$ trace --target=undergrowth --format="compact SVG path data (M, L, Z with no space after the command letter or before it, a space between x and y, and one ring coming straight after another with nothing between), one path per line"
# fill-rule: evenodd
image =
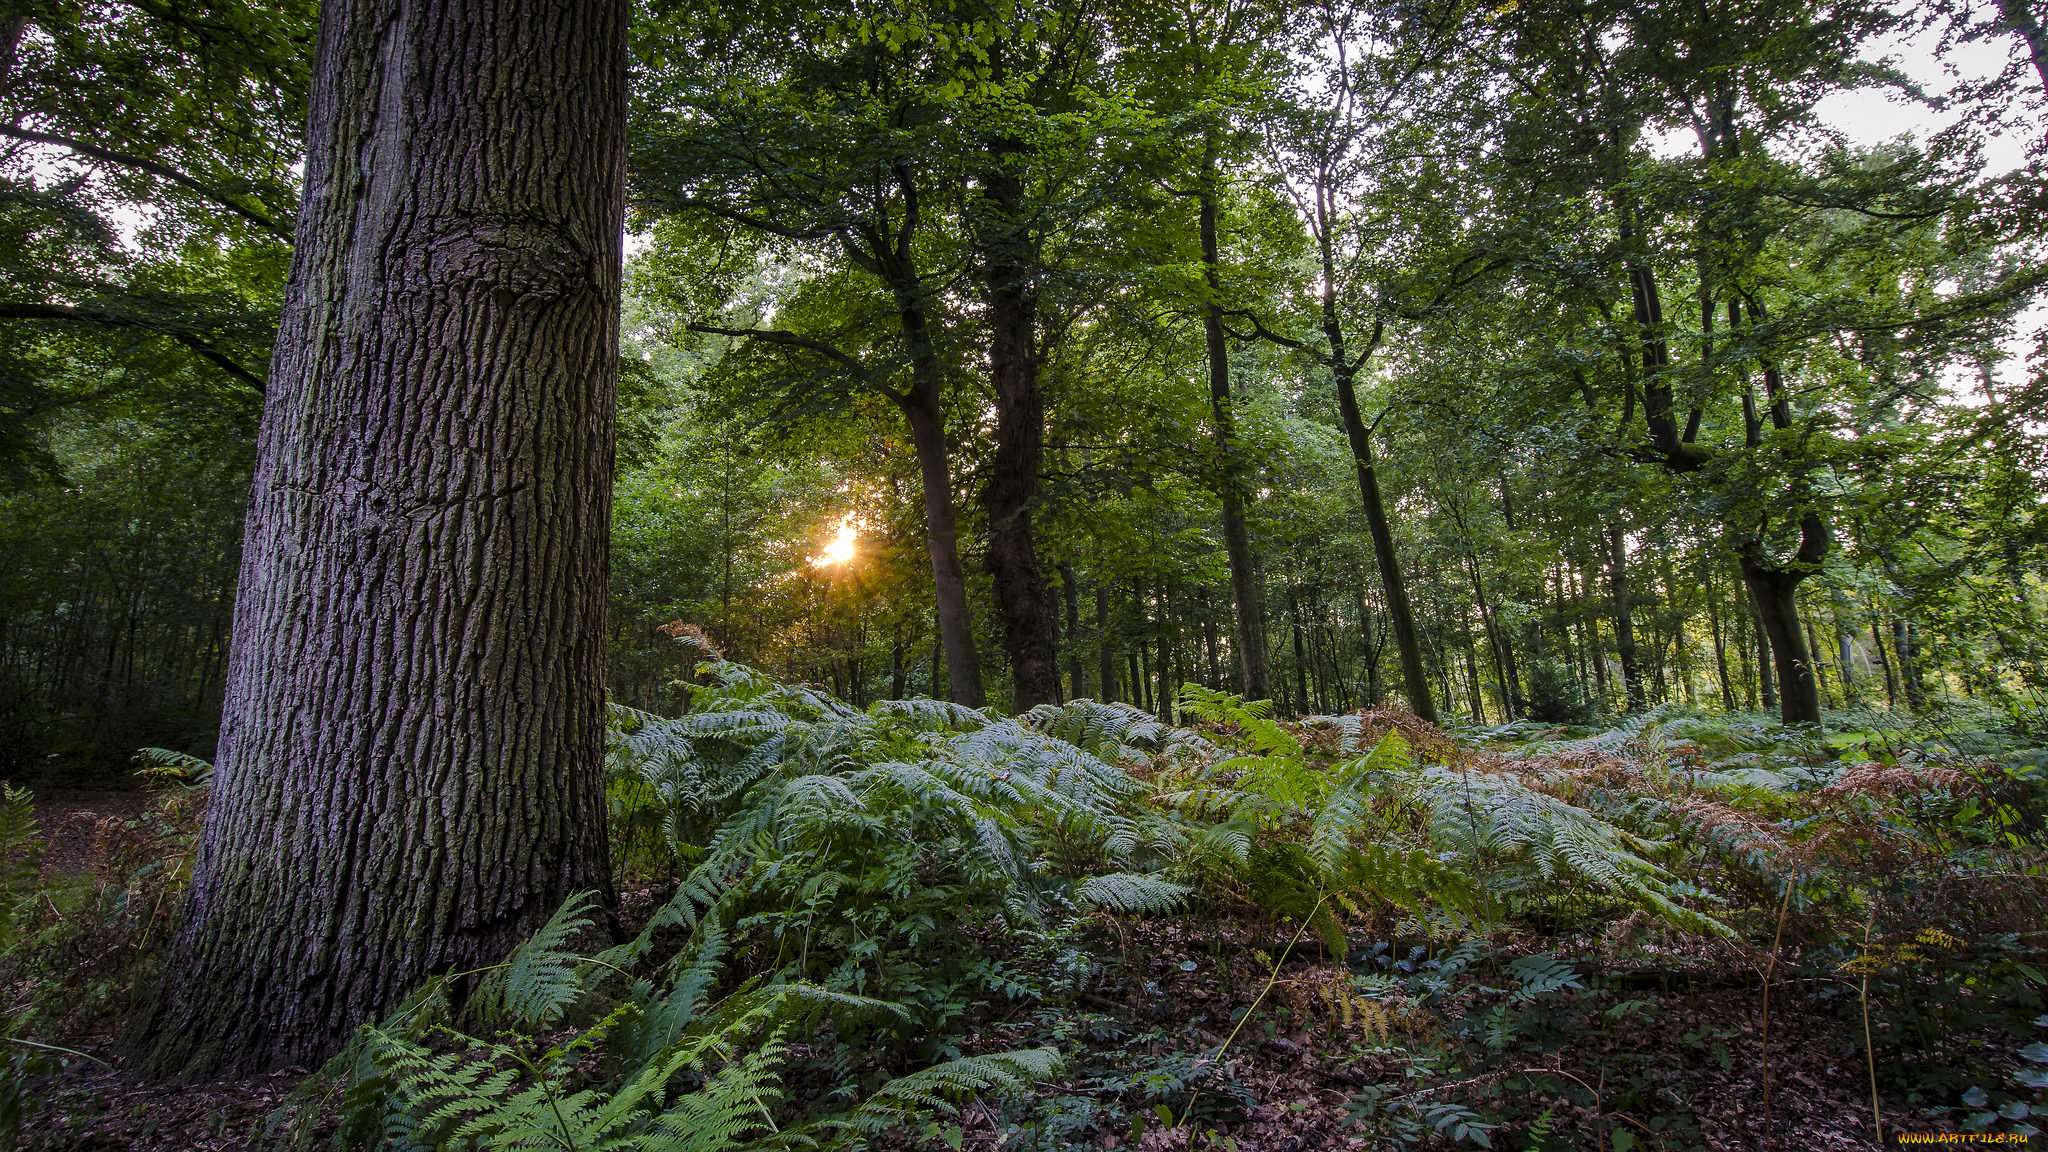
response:
M436 978L303 1087L275 1133L289 1140L338 1115L340 1147L634 1149L962 1147L971 1130L1008 1148L1232 1146L1275 1108L1253 1084L1254 1051L1294 1053L1350 1083L1341 1137L1377 1146L1694 1149L1722 1140L1684 1069L1766 1071L1794 1043L1824 1046L1842 1075L1875 1081L1882 1108L1933 1126L2024 1134L2048 1084L2042 996L2044 772L2022 739L1961 729L1957 717L1857 716L1830 734L1783 729L1752 716L1656 710L1599 731L1549 724L1445 732L1398 711L1275 720L1267 705L1188 685L1176 728L1128 705L1080 700L1008 718L921 699L858 707L714 657L702 663L684 716L612 708L608 771L615 862L654 901L639 934L621 943L597 938L589 896L573 900L500 966ZM178 799L152 829L108 827L102 868L88 878L39 878L25 792L0 804L0 962L11 977L0 1129L25 1110L63 1045L50 1012L119 1001L169 932L208 767L158 755ZM1780 1029L1700 1016L1697 996L1762 1016L1768 987ZM1795 1007L1827 1034L1785 1037L1782 1014ZM1176 941L1173 967L1133 946L1133 938Z

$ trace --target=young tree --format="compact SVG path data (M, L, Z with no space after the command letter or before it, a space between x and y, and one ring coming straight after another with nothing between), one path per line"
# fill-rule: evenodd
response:
M264 421L238 595L218 777L182 928L159 993L136 1018L130 1042L147 1071L188 1076L314 1062L429 976L495 962L575 891L610 887L602 771L604 610L623 202L627 6L620 2L342 0L323 9L309 121L305 200Z

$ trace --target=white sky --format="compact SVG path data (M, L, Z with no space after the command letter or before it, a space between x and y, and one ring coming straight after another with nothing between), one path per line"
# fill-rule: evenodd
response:
M1958 80L1982 80L1998 74L2021 48L2018 36L2004 36L1957 45L1944 59L1936 56L1939 28L1883 38L1865 47L1865 59L1889 62L1921 85L1932 96L1947 94ZM1867 91L1835 93L1816 106L1824 122L1846 134L1853 144L1869 146L1909 134L1922 140L1954 122L1956 117L1905 97ZM1986 167L1993 171L2007 171L2021 165L2026 142L2014 135L1985 141Z
M1865 47L1865 59L1887 60L1932 95L1946 94L1960 81L1982 80L1997 75L2022 48L2018 36L2009 35L1957 45L1946 57L1937 58L1938 28L1886 38ZM1844 134L1853 145L1869 146L1908 135L1922 140L1955 122L1956 115L1898 95L1867 91L1833 93L1816 107L1824 123ZM2035 334L2048 325L2048 303L2037 303L2017 319L2016 331L2003 343L2008 356L1994 374L2004 389L2023 384ZM2019 132L1982 141L1987 172L2011 171L2023 164L2027 141ZM1977 399L1970 395L1978 386L1973 373L1960 369L1951 372L1949 382L1960 398ZM2036 77L2030 68L2022 79L2029 83Z

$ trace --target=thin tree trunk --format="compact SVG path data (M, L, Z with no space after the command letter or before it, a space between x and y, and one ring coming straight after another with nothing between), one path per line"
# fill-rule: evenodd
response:
M1156 697L1156 715L1162 723L1171 723L1173 698L1177 687L1173 682L1173 670L1177 661L1171 598L1168 586L1162 585L1159 593L1158 690Z
M1355 361L1349 360L1334 295L1327 279L1334 271L1329 254L1325 252L1326 280L1323 302L1323 325L1332 349L1332 367L1341 418L1353 456L1369 531L1406 692L1412 709L1420 717L1434 723L1438 717L1431 695L1406 583L1399 564L1371 445L1371 431L1364 423L1355 390L1355 369L1379 345L1384 329L1377 323L1365 351Z
M932 566L939 635L944 652L950 700L974 709L986 703L972 633L972 619L958 555L949 463L939 403L939 383L927 340L925 356L912 358L913 386L900 407L907 418L920 471L928 555ZM904 312L905 333L923 328L922 312ZM912 336L914 347L920 339Z
M900 700L904 698L907 690L906 646L901 637L900 624L897 629L896 639L891 648L891 699Z
M1235 605L1236 643L1244 681L1244 697L1251 701L1271 696L1270 673L1262 600L1245 515L1248 496L1247 471L1236 449L1232 393L1221 305L1215 297L1220 294L1218 208L1214 192L1215 148L1205 151L1204 189L1199 202L1199 233L1203 251L1205 280L1211 296L1204 309L1204 328L1214 437L1219 457L1222 531Z
M1071 563L1062 560L1059 565L1067 631L1065 642L1067 647L1070 690L1069 698L1079 699L1088 695L1085 679L1085 665L1079 640L1080 622L1077 578Z
M1297 693L1293 711L1300 715L1309 712L1309 693L1307 667L1298 601L1291 587L1288 600Z
M1627 711L1631 713L1642 712L1647 706L1636 652L1633 622L1626 571L1626 547L1622 528L1609 527L1610 577L1610 592L1616 639L1617 657L1623 681Z
M1360 614L1360 630L1367 678L1366 689L1366 706L1375 710L1381 706L1381 693L1379 657L1383 640L1376 640L1370 611L1365 600L1362 588L1354 587Z
M1917 713L1924 710L1926 702L1924 683L1918 667L1918 649L1916 629L1906 617L1894 617L1894 650L1900 671L1901 684L1910 710Z
M1465 641L1463 654L1470 701L1470 715L1473 722L1480 725L1486 723L1478 666L1473 648L1473 638L1468 624L1464 629Z
M560 6L516 0L339 0L322 7L308 135L306 197L268 391L242 565L215 789L180 930L158 992L135 1016L128 1042L145 1072L193 1077L316 1064L432 974L491 965L579 890L611 900L603 775L605 619L625 149L627 4L608 0Z
M1588 613L1583 623L1588 633L1588 646L1596 689L1603 709L1607 707L1609 683L1605 658L1604 639L1599 631L1597 613ZM1587 601L1595 600L1593 571L1580 571L1580 594Z
M1706 597L1718 678L1725 710L1731 712L1737 710L1730 677L1717 601L1713 584L1709 578Z
M1098 575L1096 586L1096 631L1098 655L1098 675L1100 683L1100 700L1106 703L1118 699L1115 653L1109 622L1109 582Z
M1203 588L1199 604L1203 633L1208 679L1208 686L1220 690L1223 686L1218 647L1218 638L1214 618L1210 608L1209 589Z
M1888 707L1897 708L1899 693L1896 674L1882 637L1882 630L1877 615L1872 611L1870 618L1874 650L1879 667L1884 676Z
M1823 650L1818 641L1818 636L1809 614L1802 614L1801 619L1808 644L1808 650L1815 681L1824 703L1834 703L1833 698L1829 691L1824 664L1817 659Z

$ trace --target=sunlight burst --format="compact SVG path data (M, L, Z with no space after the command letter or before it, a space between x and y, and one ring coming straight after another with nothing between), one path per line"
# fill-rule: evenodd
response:
M813 561L816 566L826 566L849 563L856 553L856 530L853 516L849 514L841 522L835 537Z

